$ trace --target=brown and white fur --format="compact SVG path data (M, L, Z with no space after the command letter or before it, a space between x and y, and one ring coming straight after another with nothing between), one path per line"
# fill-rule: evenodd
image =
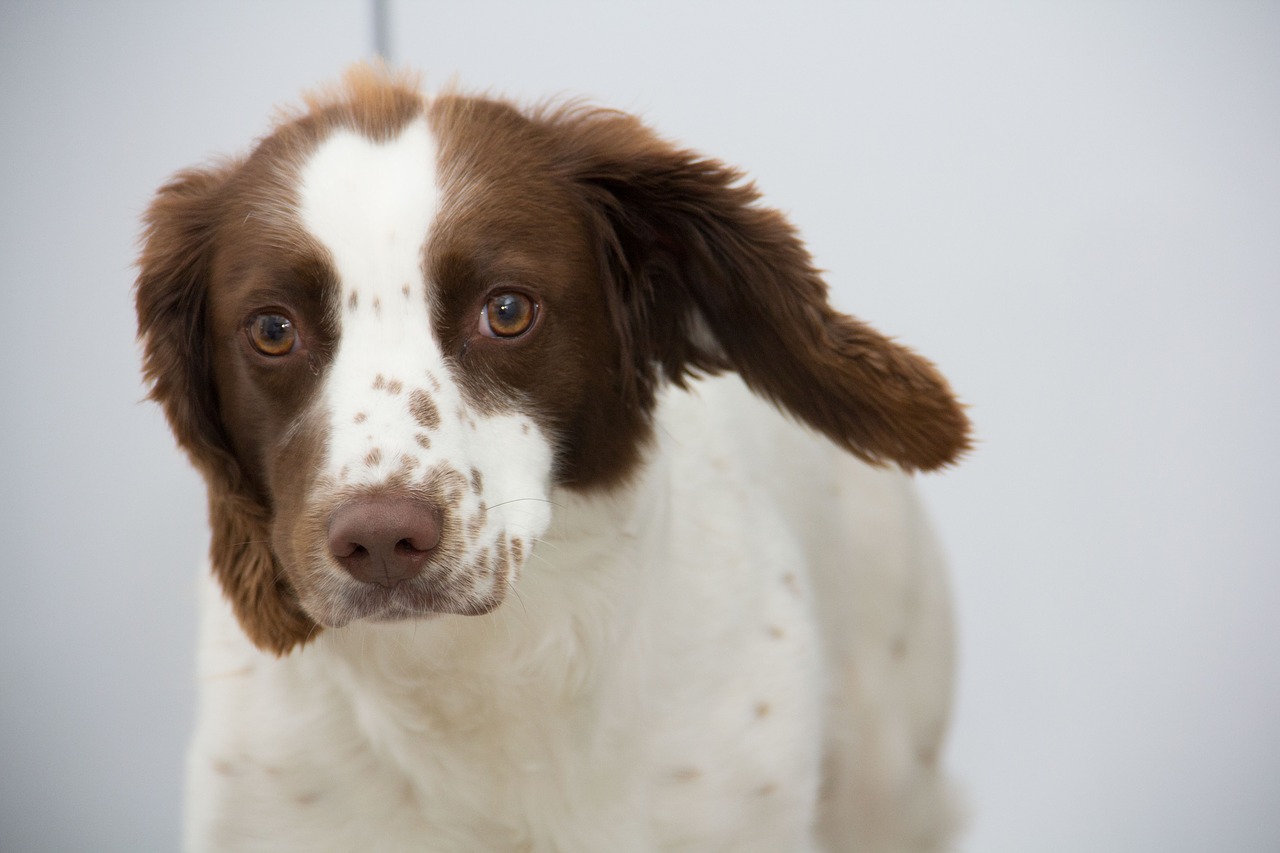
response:
M177 174L148 209L136 296L146 376L178 439L207 481L212 530L210 579L203 593L199 721L190 756L186 846L191 850L686 851L924 850L944 847L949 820L938 758L948 712L953 649L945 584L927 526L902 472L945 466L967 447L967 421L945 382L929 363L827 304L825 287L793 229L732 169L664 142L631 116L577 105L523 111L493 98L421 94L410 79L362 66L280 122L245 158Z

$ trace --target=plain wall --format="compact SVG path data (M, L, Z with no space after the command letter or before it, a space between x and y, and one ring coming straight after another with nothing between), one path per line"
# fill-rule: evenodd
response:
M1280 6L1262 3L954 4L474 2L388 3L392 59L424 70L428 89L450 82L529 99L578 94L642 114L667 136L743 167L804 232L840 306L935 359L970 406L981 444L960 468L921 481L951 557L961 631L961 676L949 763L969 795L971 828L961 848L978 852L1280 850L1280 665L1277 661L1280 551L1280 370ZM279 105L372 52L373 2L86 3L9 1L0 8L0 512L5 586L0 594L0 851L163 850L178 846L182 750L193 713L194 578L206 544L203 492L139 382L130 289L139 217L154 189L174 170L247 147Z

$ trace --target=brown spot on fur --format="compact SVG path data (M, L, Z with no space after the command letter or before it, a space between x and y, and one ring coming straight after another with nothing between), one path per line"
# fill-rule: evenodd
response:
M428 430L436 430L440 425L440 417L437 407L429 395L420 389L412 392L410 396L409 405L410 411L417 423Z
M472 518L469 524L468 531L469 536L472 542L476 541L479 537L487 521L487 506L484 501L480 501L476 514Z
M774 625L770 625L765 628L770 637L776 640L782 640L785 636L785 632L781 627Z
M441 386L434 374L428 371L426 375L427 379L430 384L432 389L435 393L439 393L441 390Z
M352 290L349 295L347 303L348 309L353 311L357 308L358 302L358 295L356 290Z
M802 597L802 590L797 575L793 572L787 572L782 578L784 586L796 597Z
M393 380L389 382L386 390L391 395L399 395L403 389L402 383L398 380Z
M473 492L478 495L482 492L483 486L483 480L482 475L478 468L473 466L470 470L470 482Z
M402 285L401 291L403 296L407 299L410 295L410 286L408 282Z
M425 449L429 449L431 445L430 437L426 434L422 433L415 433L415 440L418 445Z
M382 458L382 451L378 448L373 448L368 452L364 458L364 464L368 467L373 467L379 464Z
M372 390L382 390L385 388L387 380L382 373L378 373L375 377L372 386Z
M512 556L513 560L516 564L520 564L523 560L524 548L524 544L522 540L518 538L514 538L511 543Z
M495 570L505 575L509 573L511 569L511 565L509 544L506 539L500 539L497 544L495 551Z
M359 424L364 422L367 418L367 414L364 412L358 412L354 417L354 423Z
M296 797L296 802L301 805L312 805L316 803L320 800L320 796L319 792L309 791L301 794Z
M375 296L372 301L372 306L375 313L380 315L381 303L379 297Z
M762 701L755 704L754 711L756 717L761 719L767 717L771 711L771 705L767 702Z

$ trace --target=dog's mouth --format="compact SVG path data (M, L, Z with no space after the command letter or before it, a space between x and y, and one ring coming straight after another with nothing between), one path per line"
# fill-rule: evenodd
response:
M337 579L334 572L327 573L337 584L322 593L313 589L310 594L303 594L303 607L320 624L329 628L337 628L359 620L383 622L430 619L448 615L477 616L491 612L502 604L506 596L506 579L473 571L439 577L425 576L391 585L353 581L348 578Z

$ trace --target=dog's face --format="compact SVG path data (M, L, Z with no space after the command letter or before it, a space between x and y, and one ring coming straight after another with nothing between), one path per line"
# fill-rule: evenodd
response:
M185 172L162 190L148 213L137 299L146 373L175 433L209 482L214 568L248 635L261 647L284 653L316 631L349 622L488 612L501 604L550 520L552 486L588 491L622 487L643 460L657 385L700 371L736 369L753 388L864 458L924 469L947 463L965 447L967 423L943 381L927 363L825 304L825 289L790 227L724 166L669 147L629 116L581 109L528 114L496 101L450 96L427 100L402 82L358 68L340 93L311 101L309 111L280 124L247 158L216 169Z

